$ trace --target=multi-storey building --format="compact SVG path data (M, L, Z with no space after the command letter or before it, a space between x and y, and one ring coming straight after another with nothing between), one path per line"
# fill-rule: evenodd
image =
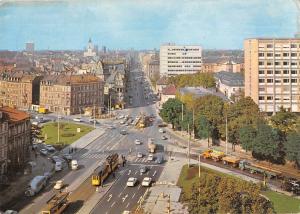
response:
M244 41L245 63L245 96L250 96L258 105L261 110L265 112L275 113L277 111L282 107L293 112L300 112L300 81L299 77L300 71L300 39L294 38L279 38L277 39L259 38L249 39Z
M8 147L8 121L4 120L4 116L3 112L0 111L0 176L5 175L7 171L8 155L8 151L7 153Z
M50 111L65 115L84 113L87 108L91 108L95 107L97 110L101 110L103 107L103 93L104 85L102 80L94 75L52 75L46 76L42 79L40 89L40 106L46 108Z
M181 74L191 74L199 72L201 72L202 68L202 48L199 46L195 46L187 45L187 46L171 44L166 44L168 45L162 45L160 48L160 75L163 76L171 76Z
M18 171L24 169L25 164L29 160L30 156L31 134L31 130L30 115L22 111L17 110L13 108L7 107L0 107L0 133L2 133L0 136L0 175L13 174Z
M41 77L36 75L28 74L21 72L13 72L9 73L2 73L0 76L0 104L7 106L14 107L22 109L27 110L31 109L32 104L37 105L39 104L39 89L40 81Z

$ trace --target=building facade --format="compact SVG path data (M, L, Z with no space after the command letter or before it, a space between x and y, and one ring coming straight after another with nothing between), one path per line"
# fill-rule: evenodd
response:
M84 57L95 57L97 54L97 49L92 42L91 39L89 39L87 47L85 52L84 53Z
M104 85L102 80L94 75L90 75L52 75L46 76L42 79L40 89L40 106L49 109L49 111L58 113L64 115L68 115L75 114L84 113L87 108L92 108L94 107L99 110L103 107L103 93Z
M37 76L28 74L24 74L21 72L14 72L12 73L4 73L0 75L0 104L6 106L15 107L20 109L27 110L31 109L32 104L37 105L39 104L39 91L40 79L42 78Z
M172 76L182 74L191 74L199 72L203 71L202 70L202 48L199 46L187 46L171 44L166 44L168 45L162 45L160 48L160 75L163 76Z
M202 68L202 72L207 73L214 73L222 71L226 71L236 73L245 71L244 70L244 63L240 63L232 61L220 62L205 62L204 60Z
M25 165L30 159L31 131L30 115L24 112L8 107L0 107L0 113L1 117L0 122L0 134L2 131L2 135L0 137L0 175L13 174L19 171L24 169Z
M244 41L245 69L245 96L250 96L258 105L261 110L265 112L275 113L282 107L293 112L300 112L300 83L299 79L300 69L300 39L294 38L263 39L257 38L255 39L248 39Z

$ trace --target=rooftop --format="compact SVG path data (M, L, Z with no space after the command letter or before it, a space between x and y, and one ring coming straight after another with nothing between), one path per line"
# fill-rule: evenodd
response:
M215 79L216 79L225 85L232 86L244 86L244 76L240 73L236 73L224 71L219 72L214 74Z
M3 112L5 116L9 121L14 122L20 121L22 120L29 119L30 117L30 115L23 111L18 110L10 107L4 106L6 107L0 107L0 112Z
M162 93L162 94L167 95L176 95L177 90L175 86L174 85L170 85L165 88L163 88Z
M219 92L217 92L215 88L211 88L195 87L186 87L184 88L180 88L179 91L182 94L192 94L196 96L196 97L200 97L204 96L211 95L217 96L221 98L225 101L228 101L228 98L223 94Z
M167 77L164 76L162 77L157 81L156 85L167 85Z
M53 84L64 85L74 84L79 83L84 83L100 81L101 79L97 77L94 75L89 74L81 75L66 75L60 74L62 75L46 75L42 80L42 82L49 82Z

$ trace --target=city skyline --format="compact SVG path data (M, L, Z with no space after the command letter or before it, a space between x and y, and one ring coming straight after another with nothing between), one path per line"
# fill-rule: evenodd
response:
M89 38L92 38L93 42L100 47L105 46L112 49L149 49L158 48L162 43L173 42L177 44L199 44L205 49L241 49L243 45L243 39L257 37L293 37L296 32L297 12L296 6L292 0L252 0L248 2L243 2L236 0L221 0L181 1L177 0L165 2L156 0L152 2L131 0L122 1L118 0L112 2L104 0L102 1L78 1L72 2L68 1L40 3L11 3L0 6L0 49L17 50L24 50L26 42L33 41L37 50L51 49L56 50L83 50Z

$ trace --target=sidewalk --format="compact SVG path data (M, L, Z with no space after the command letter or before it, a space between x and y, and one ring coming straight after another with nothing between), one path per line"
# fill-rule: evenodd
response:
M182 166L186 163L180 159L170 160L166 163L166 165L158 181L156 181L155 186L151 187L145 201L143 206L145 213L158 214L167 213L169 205L170 207L170 213L175 214L183 214L188 213L187 209L184 205L179 202L179 200L181 193L181 188L176 186L178 178L179 178Z

